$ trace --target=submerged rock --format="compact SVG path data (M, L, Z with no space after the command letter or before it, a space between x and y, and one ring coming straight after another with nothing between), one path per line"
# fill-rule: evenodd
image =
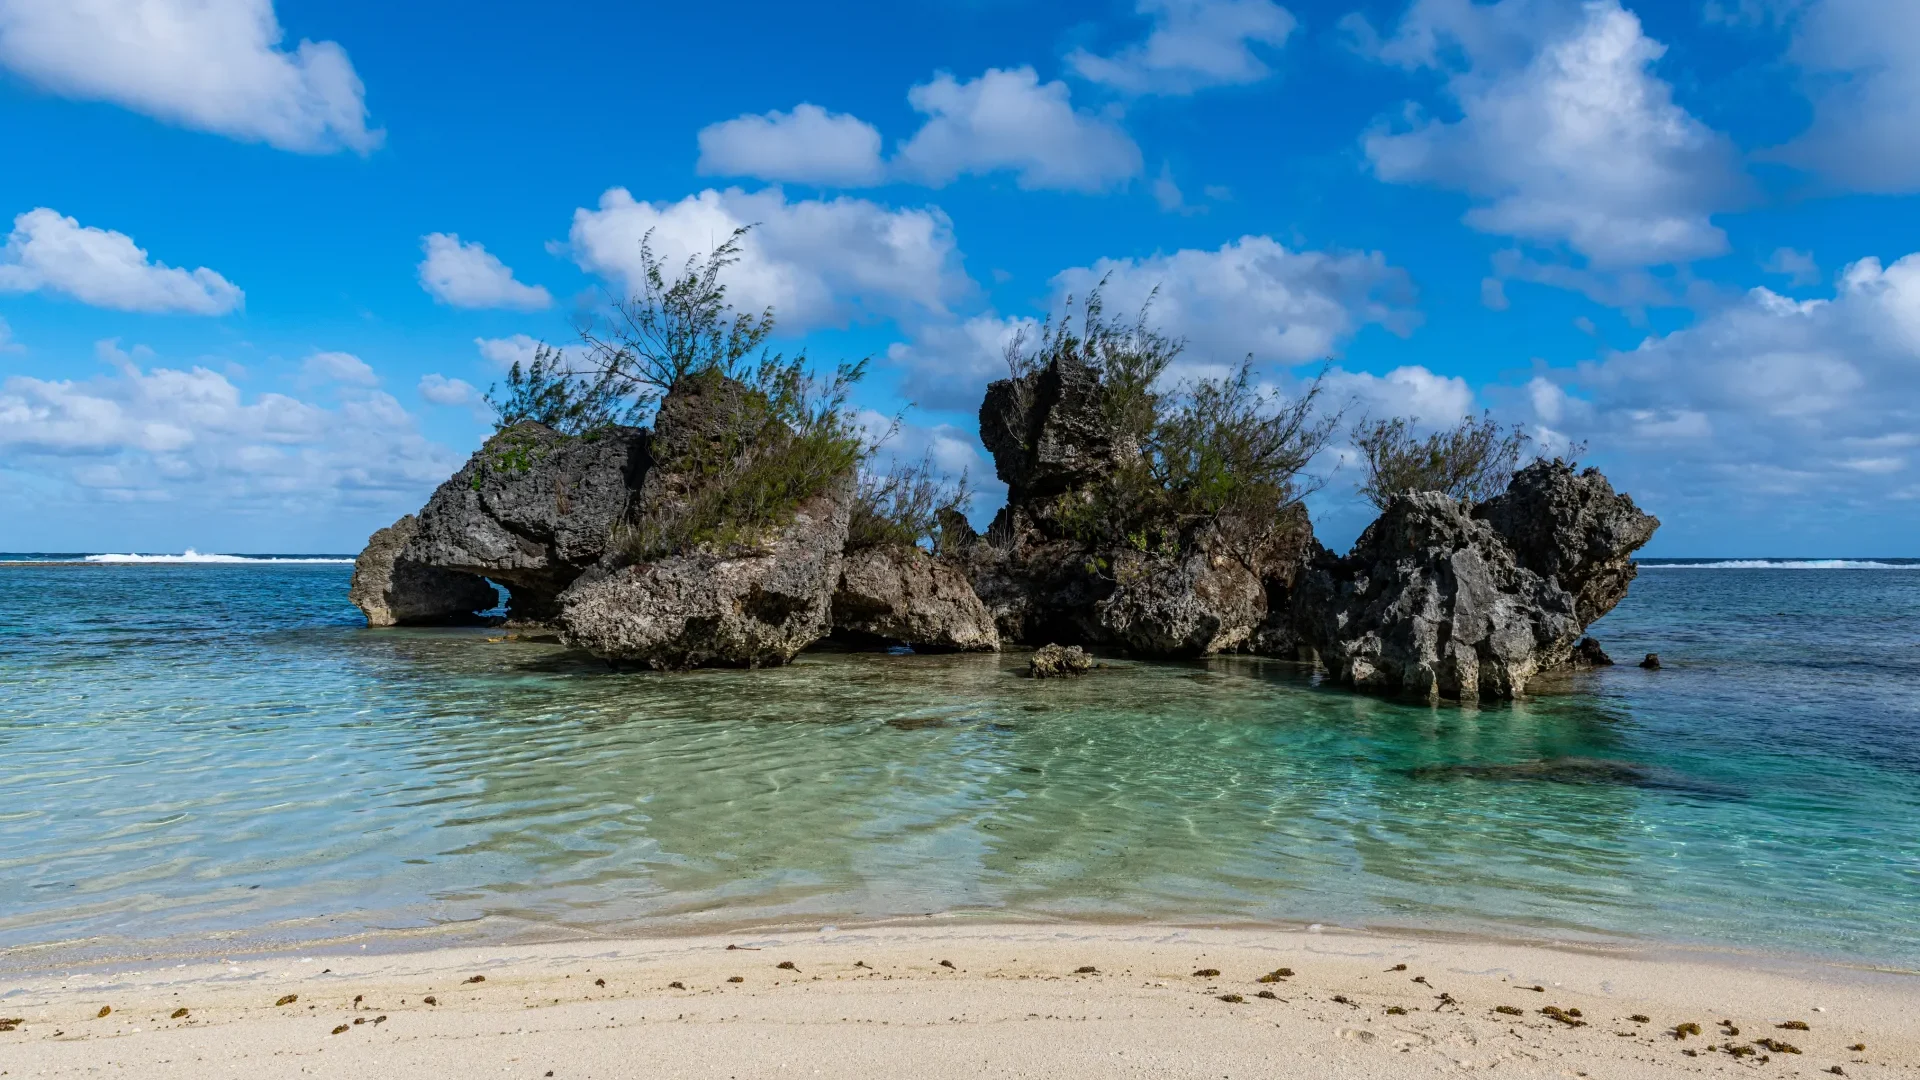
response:
M1568 784L1613 784L1635 786L1648 783L1655 774L1648 766L1630 762L1602 759L1569 757L1496 764L1456 764L1423 766L1410 770L1411 778L1426 780L1472 779L1489 780L1532 780Z
M1663 667L1660 658L1657 653L1648 653L1638 665L1639 667L1649 670L1659 670Z
M1583 637L1576 645L1571 660L1575 666L1593 667L1613 666L1614 662L1597 640L1591 637Z
M833 632L856 639L872 639L935 651L992 651L999 647L999 637L992 617L961 570L951 562L915 547L882 546L847 552L831 606Z
M1029 661L1029 675L1035 678L1047 678L1083 675L1093 668L1092 657L1079 646L1062 646L1058 644L1049 644L1035 651Z
M1458 501L1438 492L1398 494L1343 559L1324 552L1301 573L1294 596L1295 626L1337 682L1374 692L1402 692L1432 700L1518 697L1536 672L1566 663L1581 632L1572 597L1556 583L1516 564L1512 551L1488 523L1471 517Z
M606 554L649 468L649 433L643 428L613 427L575 437L529 421L500 431L487 441L458 473L438 488L420 514L417 533L403 552L405 559L418 565L485 576L509 588L509 617L520 622L548 622L559 615L559 595Z
M1690 778L1666 768L1628 761L1580 757L1562 757L1500 764L1456 764L1421 766L1408 771L1413 779L1432 781L1467 779L1495 781L1528 781L1562 784L1627 786L1737 799L1743 793L1736 789L1705 781Z
M362 553L356 558L348 599L363 612L370 627L405 625L442 625L478 621L478 613L498 606L498 593L483 577L421 565L401 557L401 552L418 532L418 518L408 515L374 533Z

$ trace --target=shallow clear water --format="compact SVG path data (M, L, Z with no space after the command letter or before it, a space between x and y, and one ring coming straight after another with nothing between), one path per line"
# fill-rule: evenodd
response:
M345 601L346 566L218 565L0 566L0 946L296 939L463 922L475 936L774 922L814 923L934 912L1024 917L1292 920L1674 940L1912 964L1920 953L1920 570L1649 568L1596 632L1621 661L1659 651L1665 671L1618 666L1509 707L1408 706L1321 688L1295 664L1245 659L1113 666L1076 682L1035 682L1016 675L1022 658L815 653L779 671L617 675L544 644L488 640L488 631L366 631ZM1444 767L1560 760L1623 762L1582 783L1450 773Z

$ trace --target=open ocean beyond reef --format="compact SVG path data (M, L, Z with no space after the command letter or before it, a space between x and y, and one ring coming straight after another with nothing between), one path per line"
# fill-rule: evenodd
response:
M44 955L263 947L401 929L474 940L926 917L1321 923L1698 944L1909 966L1920 964L1920 561L1647 561L1627 600L1593 629L1620 666L1557 680L1522 703L1427 707L1326 689L1300 664L1240 657L1188 663L1113 662L1078 682L1025 679L1023 653L953 657L811 651L781 670L621 674L559 648L483 630L367 630L345 598L350 568L341 561L133 559L0 555L0 589L0 948L53 945ZM1657 651L1664 671L1633 666Z

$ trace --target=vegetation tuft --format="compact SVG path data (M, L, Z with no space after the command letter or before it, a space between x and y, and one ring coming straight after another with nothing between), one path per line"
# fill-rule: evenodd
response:
M531 419L568 435L588 437L612 424L644 422L656 413L667 393L677 390L725 403L712 418L711 438L693 441L679 460L667 463L674 473L672 496L624 527L620 542L633 558L646 560L704 544L725 550L753 546L766 531L789 522L800 504L851 478L872 453L848 406L851 389L867 372L866 360L838 365L830 377L814 376L804 354L787 358L767 348L776 325L775 312L740 313L727 300L724 275L740 258L750 228L740 228L703 258L690 257L676 274L653 249L651 232L643 239L637 291L611 301L608 314L578 327L583 349L574 357L543 344L528 367L513 366L504 389L490 389L487 398L498 414L497 431ZM883 517L892 529L923 532L914 498L882 501Z
M1401 417L1361 422L1350 433L1354 446L1360 451L1366 472L1358 492L1383 511L1394 495L1410 491L1438 491L1471 505L1505 491L1513 476L1528 437L1517 427L1506 429L1484 414L1480 417L1468 416L1455 425L1422 438L1413 434L1417 419Z
M495 429L500 432L525 422L537 422L565 435L580 435L616 424L634 422L641 406L622 382L604 371L587 378L569 368L561 351L543 343L537 346L531 362L524 367L516 360L508 372L505 387L492 385L483 397L496 413Z
M788 524L801 504L849 480L869 452L846 406L849 390L864 372L864 362L841 366L831 380L816 380L806 373L803 360L768 357L755 368L736 397L724 402L707 437L693 442L686 455L657 467L670 468L675 476L673 495L648 508L619 538L628 556L644 562L704 544L722 552L754 547L768 530ZM723 399L729 397L720 369L709 369L685 377L679 389Z
M884 472L862 471L855 492L847 544L849 549L889 546L908 547L924 543L937 550L940 545L942 512L965 513L974 495L965 472L956 481L934 470L930 455L913 464L896 461Z
M1322 483L1304 470L1331 441L1341 415L1324 411L1325 369L1291 398L1254 388L1251 357L1225 377L1192 379L1167 388L1165 377L1186 346L1149 325L1152 297L1131 323L1107 316L1097 288L1082 305L1076 330L1072 301L1059 319L1050 318L1033 344L1018 336L1007 350L1007 361L1016 381L1062 358L1075 358L1101 373L1104 388L1103 411L1117 437L1116 466L1109 479L1092 492L1069 493L1054 507L1056 519L1083 539L1117 541L1148 553L1177 554L1191 539L1196 525L1217 524L1232 538L1260 539Z

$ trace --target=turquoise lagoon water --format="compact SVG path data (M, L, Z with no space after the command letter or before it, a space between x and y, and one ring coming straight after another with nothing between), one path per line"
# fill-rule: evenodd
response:
M1022 679L1020 655L953 657L816 652L778 671L618 674L548 644L489 640L487 630L365 630L345 600L348 566L276 563L0 566L0 946L109 951L286 944L378 931L429 929L464 940L877 920L903 916L1327 923L1683 942L1911 965L1920 961L1920 568L1650 567L1596 632L1620 660L1659 651L1665 671L1623 664L1512 705L1426 708L1325 689L1296 664L1240 658L1181 664L1118 663L1079 682ZM1558 772L1497 766L1558 761Z

